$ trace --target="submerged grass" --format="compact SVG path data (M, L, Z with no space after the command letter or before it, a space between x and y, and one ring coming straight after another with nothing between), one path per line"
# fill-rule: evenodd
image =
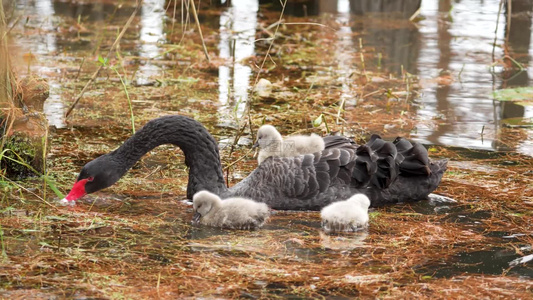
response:
M3 190L0 206L0 241L5 254L0 265L0 291L5 298L156 298L172 299L190 297L241 298L371 298L531 298L532 269L530 264L509 267L508 261L531 253L533 214L532 158L514 153L490 153L433 146L429 149L432 158L449 158L452 162L437 193L456 199L456 203L429 201L384 207L372 210L369 231L345 235L327 235L320 231L319 212L274 212L269 223L259 231L233 231L191 226L192 207L184 202L187 174L182 153L174 147L162 146L149 153L117 184L101 192L87 196L76 208L59 208L43 203L39 197L47 187L32 179ZM252 129L256 129L264 121L277 126L283 133L339 131L361 142L376 132L390 139L398 135L407 137L416 126L417 88L416 79L408 75L396 77L379 71L372 64L380 54L364 47L350 60L348 76L340 75L334 54L337 37L332 30L312 31L307 26L279 26L278 36L270 49L268 43L257 40L259 55L236 62L253 70L263 61L267 50L273 63L261 76L273 82L272 93L267 97L256 99L250 113ZM210 54L213 62L206 64L197 35L175 29L176 34L168 36L172 41L187 37L180 45L184 50L168 52L156 59L161 72L146 85L127 87L138 127L156 116L175 113L191 116L202 122L221 144L221 153L231 185L239 181L257 166L255 159L246 155L253 140L253 133L245 129L233 150L229 147L240 128L233 116L240 100L229 92L226 105L219 102L217 75L221 67L236 68L233 61ZM58 129L52 137L48 179L61 191L68 191L84 163L116 148L130 135L131 117L120 86L120 77L134 79L145 58L124 55L124 72L118 77L112 72L96 80L70 117L69 128ZM97 66L86 62L87 69L65 73L65 95L83 87L75 78L89 78ZM506 255L491 260L465 261L464 256L499 250ZM300 23L319 21L334 29L340 26L333 19L312 20L289 17L287 22ZM214 49L215 32L202 28L208 49ZM279 12L264 11L262 22L279 20ZM256 38L271 37L266 25ZM210 17L220 12L198 8ZM136 47L127 43L121 47L126 53ZM496 264L499 268L483 269L483 264ZM111 35L102 44L111 45L115 37ZM524 134L521 128L513 128L516 135Z
M189 226L192 208L179 200L184 198L187 174L180 154L173 147L161 147L146 157L118 184L89 198L75 209L51 210L38 204L32 196L25 193L25 203L15 202L0 221L8 261L2 273L2 287L7 298L39 293L43 296L55 295L115 298L128 297L160 297L164 298L212 296L226 298L253 297L273 298L290 296L317 298L332 296L349 297L508 297L527 297L531 295L530 279L516 275L529 273L527 265L514 268L502 268L499 274L474 274L461 272L463 264L456 259L466 253L502 248L515 254L509 260L528 253L533 241L530 235L532 220L531 210L533 191L528 174L531 168L531 158L511 153L474 160L470 154L434 146L431 151L433 157L447 157L453 160L438 192L456 199L458 203L432 205L425 202L374 209L369 232L354 235L328 236L320 232L318 212L277 212L264 229L252 232L219 230ZM55 176L68 187L75 175L76 167L119 144L130 133L122 126L129 121L126 114L109 128L91 126L59 131L52 145L59 145L53 156ZM255 160L239 161L230 177L232 182L255 167ZM441 267L450 265L460 270L443 277L437 276ZM77 139L85 142L83 147L77 148L70 144ZM234 158L244 154L246 147L238 147ZM515 234L515 239L503 238ZM19 197L12 193L11 200Z

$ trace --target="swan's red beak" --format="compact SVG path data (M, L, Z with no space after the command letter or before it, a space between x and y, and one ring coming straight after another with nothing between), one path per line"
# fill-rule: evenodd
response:
M87 179L83 179L76 182L71 190L65 198L63 198L60 202L61 204L66 206L67 205L73 206L76 204L76 200L77 200L82 197L86 194L85 187L86 183L90 180Z

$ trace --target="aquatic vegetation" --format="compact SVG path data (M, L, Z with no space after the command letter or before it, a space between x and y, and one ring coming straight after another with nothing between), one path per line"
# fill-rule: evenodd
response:
M87 198L75 209L46 204L39 198L53 199L51 189L40 178L12 183L0 180L0 233L1 256L0 291L5 298L93 297L98 298L162 298L205 297L230 298L338 297L425 298L531 298L532 263L510 263L531 254L533 214L532 157L510 151L500 152L438 146L429 146L430 157L450 159L449 167L437 192L457 201L434 200L371 209L368 233L323 236L318 212L273 212L271 219L260 231L236 231L190 226L194 207L184 201L188 176L182 152L171 146L162 146L148 153L118 184ZM116 148L132 133L131 114L124 90L128 90L138 129L149 120L164 114L183 114L201 121L222 145L221 153L228 183L234 185L258 166L249 151L257 128L266 121L289 133L340 132L361 142L376 132L389 139L399 135L409 138L412 131L424 127L448 126L447 116L420 119L416 111L426 104L418 99L421 86L416 76L386 70L392 54L366 42L379 25L394 29L413 24L388 20L381 24L345 23L336 17L321 16L297 17L262 7L254 30L238 30L221 21L234 11L209 8L204 0L198 8L203 40L190 22L180 23L180 2L170 1L170 9L176 3L177 11L150 23L166 22L164 35L140 26L126 31L120 47L120 77L112 70L102 70L68 119L68 127L59 126L51 136L47 175L60 192L68 190L81 165ZM93 6L80 3L77 15L57 7L58 15L52 18L32 17L11 29L14 35L37 43L54 35L57 41L32 53L31 70L44 70L55 88L54 95L68 106L99 66L97 57L108 50L133 10L132 3L104 2L96 15L86 10ZM265 60L261 76L273 83L269 98L257 99L250 95L252 78ZM502 128L497 140L510 149L529 136L522 128ZM352 29L348 38L336 34L341 26ZM201 39L205 42L212 63L206 62ZM154 38L149 44L138 40L141 33ZM232 38L224 40L220 28ZM250 102L249 114L242 107ZM337 51L355 47L355 52ZM254 51L244 51L253 43ZM486 129L483 138L492 134Z

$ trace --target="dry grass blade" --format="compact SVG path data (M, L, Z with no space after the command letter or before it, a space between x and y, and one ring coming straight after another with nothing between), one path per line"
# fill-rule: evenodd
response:
M204 54L205 55L208 62L210 62L210 60L205 43L201 27L198 17L198 16L195 4L193 0L191 0L190 3L190 4L192 8L192 12L195 19L196 24L198 28L199 33L203 48Z

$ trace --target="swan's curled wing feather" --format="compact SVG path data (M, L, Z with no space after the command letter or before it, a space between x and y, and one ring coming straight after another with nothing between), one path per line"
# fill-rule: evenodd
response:
M425 175L429 176L431 173L429 158L427 149L421 144L417 143L413 143L413 146L409 149L401 153L404 157L404 159L400 165L400 173L405 176L421 175Z

